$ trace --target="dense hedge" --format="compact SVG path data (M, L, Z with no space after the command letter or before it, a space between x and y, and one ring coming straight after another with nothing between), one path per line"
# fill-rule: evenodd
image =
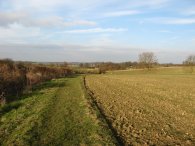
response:
M9 101L15 100L22 94L24 90L31 90L32 86L51 79L56 78L64 77L70 74L71 74L71 70L68 67L64 66L58 66L40 65L34 64L13 62L12 60L7 59L5 60L0 60L0 96L1 100L6 97L6 100Z

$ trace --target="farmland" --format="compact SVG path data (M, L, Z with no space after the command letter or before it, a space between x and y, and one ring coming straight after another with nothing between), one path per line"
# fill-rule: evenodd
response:
M195 145L195 75L182 67L171 67L169 68L155 68L149 71L141 69L120 70L116 71L109 71L105 74L90 74L80 75L76 74L63 78L55 79L33 86L32 92L27 93L23 95L17 100L0 107L0 145L93 145L190 145Z
M195 145L195 75L186 73L182 68L173 68L169 69L162 69L151 71L136 70L130 71L116 71L103 75L91 75L86 77L86 83L92 94L94 99L107 118L111 123L112 126L117 132L125 144L136 145Z

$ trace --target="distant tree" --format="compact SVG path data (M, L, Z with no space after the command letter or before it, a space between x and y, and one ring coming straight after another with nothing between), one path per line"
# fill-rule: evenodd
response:
M106 69L105 68L101 68L100 66L99 70L99 74L105 74L106 73Z
M83 68L84 64L82 62L81 64L80 62L79 67Z
M153 65L157 63L157 61L156 57L153 52L144 52L140 54L139 55L139 64L143 67L148 69L149 71L153 66Z
M191 55L187 57L187 58L183 63L185 66L189 67L189 71L191 74L194 70L195 62L195 55Z
M81 63L80 62L79 67L84 68L90 68L92 65L92 63Z
M67 62L63 62L62 67L68 67L68 63Z

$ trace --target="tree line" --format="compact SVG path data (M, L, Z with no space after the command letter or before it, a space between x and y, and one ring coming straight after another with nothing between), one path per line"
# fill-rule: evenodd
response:
M97 68L99 69L99 73L104 73L107 71L118 70L122 70L132 68L139 69L137 68L150 70L153 68L157 66L161 67L181 66L187 67L189 68L189 72L193 72L195 69L194 70L195 64L195 55L191 55L187 57L187 59L182 63L184 64L178 64L168 63L162 64L158 63L158 59L157 58L153 52L144 52L138 55L138 61L132 62L131 61L127 62L118 63L108 62L104 62L86 63L81 63L80 62L79 67L84 68Z

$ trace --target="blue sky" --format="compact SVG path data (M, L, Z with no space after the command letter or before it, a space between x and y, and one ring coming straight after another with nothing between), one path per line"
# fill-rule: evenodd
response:
M81 61L85 62L96 61L112 61L116 62L125 61L137 61L139 53L150 51L154 52L160 63L169 63L167 62L181 63L188 55L195 54L195 0L105 0L49 0L45 1L35 0L0 0L0 58L11 58L15 60L42 61Z

